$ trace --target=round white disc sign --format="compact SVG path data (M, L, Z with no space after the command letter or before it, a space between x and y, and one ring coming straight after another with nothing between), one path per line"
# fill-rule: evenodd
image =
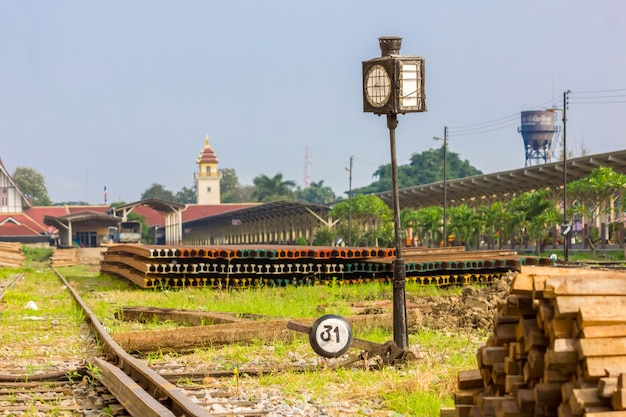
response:
M318 318L313 324L309 336L310 343L314 351L320 355L326 357L338 357L345 353L350 347L353 339L352 328L349 322L340 316L330 314Z

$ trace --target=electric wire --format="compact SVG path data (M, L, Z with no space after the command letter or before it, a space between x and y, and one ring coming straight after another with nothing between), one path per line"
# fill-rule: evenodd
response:
M504 129L515 125L519 123L519 118L520 112L514 114L484 122L467 125L448 127L448 136L458 137L482 134ZM570 92L571 96L568 96L568 105L575 104L613 104L626 103L626 94L622 94L626 89L611 89L609 90L598 90L578 91ZM552 109L557 109L554 98L531 107L531 109L544 109L550 104ZM622 98L625 100L614 100Z

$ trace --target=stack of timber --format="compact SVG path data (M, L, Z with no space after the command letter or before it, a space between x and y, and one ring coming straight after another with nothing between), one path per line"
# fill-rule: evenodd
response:
M22 243L0 242L0 267L22 267L24 264L24 256L22 252Z
M496 309L494 332L477 353L478 369L459 372L458 377L458 390L455 394L455 415L461 417L495 416L500 417L540 417L545 416L626 417L626 273L621 272L563 268L523 267L521 272L513 280L509 295Z
M53 267L67 266L80 265L79 248L56 248L53 253L50 262Z

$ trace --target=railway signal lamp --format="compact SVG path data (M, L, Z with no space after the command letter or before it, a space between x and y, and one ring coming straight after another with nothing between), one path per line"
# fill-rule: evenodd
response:
M379 39L382 56L362 62L363 82L363 111L378 114L404 114L410 112L422 112L426 111L424 84L425 63L423 58L419 56L400 56L399 52L402 39L398 37L385 37Z
M402 39L399 37L382 37L378 39L381 52L381 57L362 62L363 89L363 111L387 116L387 123L390 133L390 141L395 239L396 253L393 270L393 313L394 341L400 349L406 349L408 345L408 327L406 319L405 282L406 274L406 269L402 254L402 246L397 171L395 129L398 123L397 114L404 114L410 112L426 112L424 84L425 67L423 58L419 56L403 56L399 55Z

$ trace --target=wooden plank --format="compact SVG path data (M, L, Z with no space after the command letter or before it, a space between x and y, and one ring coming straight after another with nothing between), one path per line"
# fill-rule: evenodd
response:
M171 321L175 323L184 323L190 325L206 325L245 322L251 322L252 320L237 317L233 315L224 313L181 309L134 306L122 307L120 312L116 314L116 318L126 321L150 322L159 321Z
M497 405L495 412L495 417L532 417L532 412L522 412L518 407L516 400L513 398L503 398Z
M599 378L609 376L615 376L626 372L626 356L612 356L604 357L601 356L597 357L589 357L583 359L583 364L584 378L588 381L597 381Z
M614 410L626 410L626 389L615 390L611 395L610 398L611 405Z
M588 296L593 295L606 295L611 296L619 294L626 294L626 273L622 272L609 271L605 271L601 274L594 274L574 276L557 276L559 277L550 276L545 280L544 297L549 298L553 298L563 295L584 295Z
M504 358L503 364L504 368L504 372L508 375L521 375L521 372L522 368L519 361L508 356Z
M485 396L478 399L477 405L480 410L484 416L495 416L496 408L499 402L503 400L503 397L493 396Z
M543 356L533 361L534 366L529 363L530 362L525 362L523 368L523 375L525 380L528 381L536 379L540 379L543 375L544 365Z
M543 296L545 285L546 275L534 275L533 278L533 292L532 297L535 299L544 299L544 294Z
M524 379L523 375L507 375L505 378L505 392L514 395L516 395L517 390L520 388L526 388L527 386L526 382Z
M482 365L488 367L492 366L496 363L503 363L504 359L508 354L508 347L497 346L489 347L485 346L479 348L480 356Z
M454 393L454 404L457 405L461 404L470 405L474 405L475 401L474 397L476 392L476 389L472 390L459 390Z
M535 408L536 403L534 391L533 389L518 389L516 396L516 402L520 411L525 412L532 412Z
M503 314L510 315L514 315L528 318L532 317L532 318L536 317L537 313L533 308L533 303L534 299L529 295L512 294L507 297L506 302L506 306L503 307Z
M587 327L581 330L580 338L592 338L615 337L626 337L626 324L620 324L616 325L592 326Z
M571 317L576 318L580 309L591 309L590 313L599 310L611 308L616 312L620 310L623 311L626 306L626 296L622 296L618 295L614 296L590 296L560 296L555 299L555 318L564 318ZM623 323L605 323L608 324L625 324ZM596 325L604 324L603 322Z
M613 393L617 391L618 381L618 377L605 377L599 379L597 386L597 392L599 397L606 398L610 398Z
M575 387L576 389L575 383L571 381L565 382L567 383L562 384L561 391L562 401L564 402L568 402L572 392Z
M518 273L513 279L511 283L510 294L517 294L529 296L533 296L533 282L534 278L533 275L522 273Z
M578 354L577 349L579 340L571 338L561 338L555 340L551 347L546 350L545 359L546 369L558 369L565 365L567 366L572 365L576 366L578 362Z
M495 325L494 332L496 343L500 345L516 341L516 330L517 322L510 322L512 323L497 324Z
M561 403L558 408L557 411L557 416L560 417L573 417L573 415L570 408L568 403Z
M551 303L543 301L539 308L537 317L538 327L543 330L554 318L554 308Z
M527 334L524 338L524 350L528 352L532 349L537 347L542 348L549 346L550 340L541 330L536 329Z
M576 415L581 415L584 413L586 408L591 407L602 406L606 405L608 401L599 397L598 397L596 388L583 388L579 389L573 389L572 394L569 399L569 405L573 414Z
M477 409L478 408L474 405L457 405L455 408L456 413L456 417L471 417L473 409Z
M558 406L562 402L561 389L562 383L557 382L545 383L541 382L536 384L533 390L534 392L534 398L537 405Z
M579 312L576 317L578 325L581 331L590 326L595 326L622 325L626 324L626 314L624 314L626 307L626 296L615 296L613 297L600 297L595 303L591 303L579 306ZM597 298L592 296L587 298Z
M238 342L248 342L258 340L292 340L295 332L286 327L291 320L286 319L284 320L256 321L245 323L233 323L208 326L198 326L180 327L173 329L125 332L114 332L113 339L126 350L140 351L145 353L159 351L183 351L192 350L202 345L220 345ZM355 328L363 329L381 326L391 329L393 322L393 314L384 314L353 316L344 317ZM310 317L296 320L302 324L310 327L315 319ZM417 318L409 310L407 319L409 322Z
M536 319L525 319L519 321L516 326L515 331L516 329L516 337L518 341L522 340L526 335L530 334L531 331L539 331L538 325Z
M439 417L456 417L456 412L455 408L440 408L440 412Z
M562 384L570 380L571 374L577 369L573 368L575 369L571 373L569 370L553 369L545 369L542 377L541 378L541 382L549 383L550 382L558 382Z
M554 343L555 340L561 338L571 338L575 335L572 334L572 324L574 320L571 318L567 318L563 319L554 319L549 322L546 327L546 332L550 340L550 343Z
M484 386L482 377L479 369L472 369L470 370L462 370L458 372L457 377L457 385L458 389L462 390L466 390L476 388L483 388Z
M626 417L626 411L602 411L598 412L587 412L585 413L585 417Z
M492 368L491 375L491 383L504 386L506 373L504 371L504 366L503 362L498 362L500 363L495 363Z
M581 339L578 340L577 352L580 359L585 357L600 356L626 356L626 337L616 337L614 338Z
M519 321L520 317L517 315L510 315L504 314L504 312L502 309L498 311L497 310L494 316L494 324L496 325L512 323L516 323Z

